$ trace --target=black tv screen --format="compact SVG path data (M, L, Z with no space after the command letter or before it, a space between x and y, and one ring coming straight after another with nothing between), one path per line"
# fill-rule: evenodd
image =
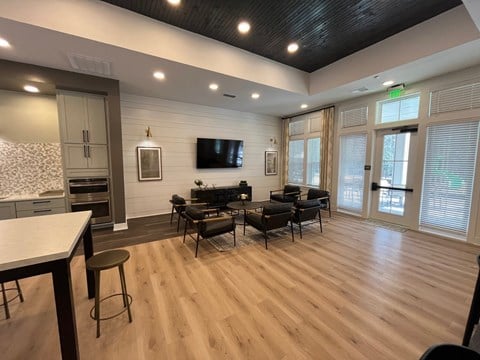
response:
M197 160L196 164L198 169L211 168L238 168L243 166L243 141L239 140L217 139L197 138Z

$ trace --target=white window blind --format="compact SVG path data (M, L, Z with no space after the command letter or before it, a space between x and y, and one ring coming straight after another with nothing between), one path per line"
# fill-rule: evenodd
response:
M346 128L359 126L366 125L367 121L368 113L368 107L362 107L360 108L352 109L341 112L341 120L342 128Z
M413 119L417 119L419 114L420 96L419 94L413 94L405 97L382 101L378 103L377 123L385 123Z
M289 124L289 135L291 136L296 135L300 135L304 134L305 121L304 120L301 120L297 121L291 121Z
M430 103L430 115L454 111L465 110L480 107L480 82L466 85L431 92Z
M304 140L289 140L288 167L288 182L296 184L302 184L304 176Z
M338 207L347 210L360 213L363 207L364 169L366 154L367 134L353 134L340 137L340 157L339 170Z
M462 123L435 125L430 126L427 130L427 138L420 212L420 225L437 230L442 230L463 236L467 235L471 205L473 184L477 151L479 121Z

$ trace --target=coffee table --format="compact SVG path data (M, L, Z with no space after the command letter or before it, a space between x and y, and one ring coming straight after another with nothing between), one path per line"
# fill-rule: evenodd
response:
M244 215L243 224L243 233L245 236L245 225L246 227L245 218L247 210L252 210L257 209L263 207L264 202L242 201L233 201L235 202L231 202L227 203L227 207L230 209L236 210L240 211L243 210L243 217Z

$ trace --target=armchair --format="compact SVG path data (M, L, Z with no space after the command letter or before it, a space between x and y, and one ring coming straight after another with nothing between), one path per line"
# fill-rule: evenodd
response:
M290 220L290 225L292 238L292 242L294 241L293 226L291 222L291 208L292 204L288 203L281 204L266 204L263 208L262 213L248 212L245 215L245 220L244 227L247 223L263 233L265 241L265 248L268 249L267 243L268 239L267 231L280 228L287 226Z
M325 190L315 189L309 189L307 195L307 200L318 199L320 202L321 209L328 210L330 219L331 217L330 198L330 194L329 192Z
M318 220L320 227L320 231L323 232L322 222L320 210L321 206L319 199L311 199L309 200L299 200L294 206L292 210L292 222L299 226L300 238L302 238L302 222L307 222L310 224L316 221L318 214Z
M175 212L177 215L177 233L179 230L180 222L180 218L182 218L185 216L183 214L187 206L198 206L205 210L207 203L191 203L198 199L186 199L176 194L175 193L169 201L172 205L170 220L170 224L172 224L173 219Z
M294 203L299 198L301 194L301 190L299 186L293 185L285 185L283 189L275 190L271 190L270 193L270 201L274 200L275 201L286 203Z
M184 212L185 224L183 240L184 244L187 233L187 229L189 225L194 229L198 236L194 237L188 233L189 236L196 241L195 257L197 257L198 251L198 247L200 239L205 239L226 233L232 233L233 237L234 246L236 246L235 223L235 218L232 216L225 216L205 217L205 212L195 207L187 206Z

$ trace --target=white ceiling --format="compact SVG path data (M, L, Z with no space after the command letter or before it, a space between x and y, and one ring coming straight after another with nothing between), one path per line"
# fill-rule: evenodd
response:
M99 18L104 22L95 29L95 18L85 27L76 17L76 22L68 16L74 16L78 9L63 17L51 10L60 6L60 0L45 0L36 4L31 0L19 0L17 8L0 4L0 37L6 38L13 46L9 49L0 48L0 58L73 71L68 58L68 54L82 54L108 61L112 64L112 78L120 80L121 92L243 111L279 116L300 112L300 103L307 103L310 109L363 95L351 92L362 87L368 88L370 93L384 90L381 84L386 78L409 84L435 76L474 65L480 64L480 35L470 16L477 10L461 6L382 42L311 74L305 73L201 36L177 29L95 0L84 0L81 11L104 12ZM153 79L152 72L161 69L166 75L164 82ZM69 10L68 6L79 6L72 0L62 0L63 11ZM209 91L208 84L212 82L218 83L221 88L216 92ZM250 98L252 91L262 95L257 101ZM234 99L223 97L223 93L237 95ZM43 8L31 9L40 3ZM126 18L132 23L125 27ZM27 12L25 5L32 5ZM117 17L109 19L113 14Z

